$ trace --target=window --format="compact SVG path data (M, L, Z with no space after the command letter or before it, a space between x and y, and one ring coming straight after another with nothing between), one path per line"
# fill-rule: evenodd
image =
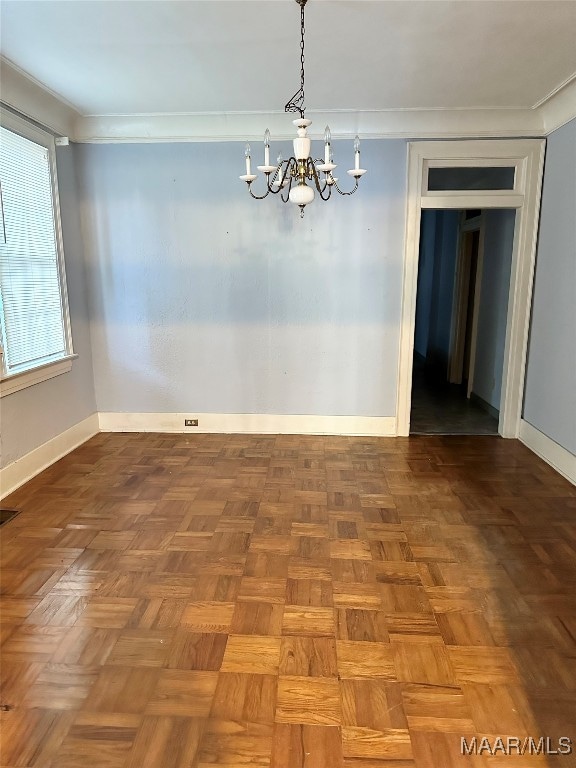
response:
M72 350L64 270L57 190L54 141L52 136L18 118L6 114L0 127L0 286L1 394L6 394L70 370Z
M515 166L485 166L483 167L430 167L428 171L428 191L469 190L513 190L515 181Z

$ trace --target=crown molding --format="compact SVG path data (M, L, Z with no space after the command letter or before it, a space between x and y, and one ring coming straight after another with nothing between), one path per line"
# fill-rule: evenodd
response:
M540 112L532 109L473 109L469 110L408 110L315 112L308 109L307 116L315 123L311 133L321 135L328 122L334 138L350 138L358 133L364 138L411 138L434 139L513 137L542 137L544 128ZM82 117L76 120L73 134L75 141L89 143L153 142L191 142L260 140L265 127L269 128L275 139L293 139L294 131L290 116L282 112L270 113L153 114L147 115L103 115Z
M541 113L544 125L545 134L548 135L570 121L576 118L576 73L535 107Z
M55 134L69 136L73 133L75 122L80 116L79 112L60 96L52 92L41 83L4 58L0 56L1 80L2 87L1 94L1 100L3 104L49 129Z
M48 128L56 134L68 136L74 141L87 143L199 142L260 140L266 126L278 140L291 140L294 136L290 116L283 112L190 113L113 115L83 115L71 104L5 58L0 56L2 87L2 103ZM307 115L315 124L311 133L320 136L326 123L330 124L334 138L349 138L359 133L364 138L394 138L429 139L543 137L576 117L576 73L532 108L415 109L307 111Z

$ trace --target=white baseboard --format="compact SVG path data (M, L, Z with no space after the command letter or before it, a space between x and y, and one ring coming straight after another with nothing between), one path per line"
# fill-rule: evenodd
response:
M98 414L95 413L7 466L0 470L0 498L7 496L26 482L99 432Z
M223 433L238 434L289 434L318 435L375 436L396 436L396 418L390 417L248 414L148 413L118 413L102 412L94 414L0 470L0 498L5 497L46 468L99 432ZM523 419L520 428L520 441L576 486L576 457ZM199 418L199 427L184 428L184 421L186 417Z
M100 412L99 417L100 431L105 432L156 432L181 433L298 434L380 436L396 436L396 418L390 417L336 416L301 415L244 414L172 413L122 413ZM184 427L184 418L198 418L199 427Z
M576 456L544 434L526 421L521 419L519 440L573 484L576 485Z

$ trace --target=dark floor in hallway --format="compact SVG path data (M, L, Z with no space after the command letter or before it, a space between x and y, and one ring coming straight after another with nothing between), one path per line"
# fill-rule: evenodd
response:
M415 361L414 365L410 427L411 434L433 434L494 435L498 434L498 421L473 400L468 399L463 386L451 384L426 371L422 362Z

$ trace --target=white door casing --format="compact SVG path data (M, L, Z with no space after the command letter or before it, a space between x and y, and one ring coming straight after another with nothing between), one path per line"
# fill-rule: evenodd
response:
M535 139L507 140L439 141L408 142L407 206L397 396L397 435L409 435L415 319L421 212L422 208L441 209L515 208L516 212L504 356L499 432L504 437L515 438L519 435L523 394L539 215L545 146L545 140ZM514 186L511 190L427 191L428 168L433 167L491 167L496 166L515 166Z

